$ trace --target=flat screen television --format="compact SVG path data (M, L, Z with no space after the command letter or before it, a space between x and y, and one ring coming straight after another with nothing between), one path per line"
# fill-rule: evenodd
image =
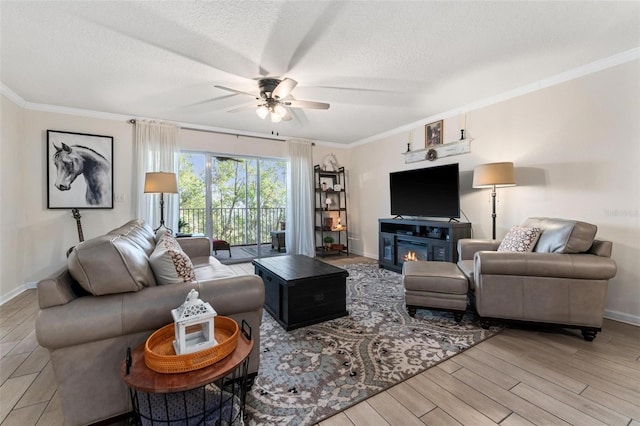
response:
M391 214L398 216L413 216L447 218L460 218L459 170L458 163L390 173Z

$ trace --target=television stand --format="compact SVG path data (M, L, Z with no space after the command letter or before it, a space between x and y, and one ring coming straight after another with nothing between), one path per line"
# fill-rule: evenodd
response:
M459 239L471 237L471 224L466 222L459 222L412 219L379 219L379 250L378 263L380 268L384 268L401 273L405 261L420 260L453 262L457 262L458 258L457 249L457 243Z

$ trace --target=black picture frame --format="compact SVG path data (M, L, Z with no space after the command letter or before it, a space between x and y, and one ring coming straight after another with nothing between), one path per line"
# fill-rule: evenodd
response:
M47 209L114 209L113 176L113 136L108 136L52 130L47 130L47 171Z

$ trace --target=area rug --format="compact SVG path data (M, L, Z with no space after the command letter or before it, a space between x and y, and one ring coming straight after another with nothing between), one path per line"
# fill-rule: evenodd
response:
M466 313L461 324L456 324L451 313L418 309L415 319L408 316L404 306L404 290L400 274L378 268L377 263L346 265L349 276L347 280L347 306L349 316L287 332L265 311L261 328L261 357L259 374L253 387L247 395L245 425L311 425L412 376L474 345L498 332L499 328L483 330L472 315Z

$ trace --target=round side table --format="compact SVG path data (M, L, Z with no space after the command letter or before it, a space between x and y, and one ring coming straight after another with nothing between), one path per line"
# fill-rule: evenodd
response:
M196 424L220 424L225 425L242 424L247 386L247 377L249 356L254 344L250 334L245 333L243 329L238 338L237 346L232 353L220 361L204 368L184 373L159 373L147 368L144 359L144 343L131 352L130 360L123 361L121 368L121 376L129 388L133 408L138 424L147 425Z

